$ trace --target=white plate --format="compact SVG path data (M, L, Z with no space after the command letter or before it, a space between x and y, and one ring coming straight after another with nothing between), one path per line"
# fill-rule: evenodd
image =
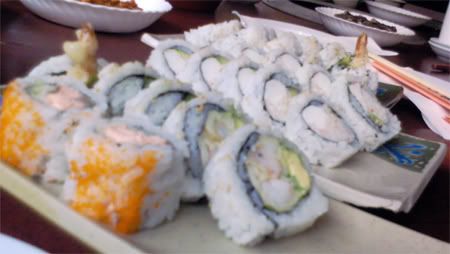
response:
M389 4L378 2L370 1L366 1L366 3L370 13L377 17L408 27L413 27L421 25L431 20L431 18L427 16L420 14L398 7Z
M148 26L160 18L161 15L171 10L171 5L163 0L155 0L154 11L131 10L104 6L85 3L74 0L21 0L26 7L36 14L48 20L64 25L77 28L81 26L83 23L90 22L96 31L122 33L138 31Z
M87 219L74 211L57 198L57 189L52 186L43 186L18 173L0 162L0 186L72 235L101 253L250 253L308 253L448 253L450 245L443 242L391 223L352 207L336 201L330 201L330 211L317 222L315 226L305 232L288 238L276 240L268 239L258 246L245 248L239 246L228 240L218 228L209 211L207 205L183 205L180 211L172 222L166 223L152 230L145 230L133 235L124 237L113 233L105 228Z
M399 43L406 40L411 37L415 35L415 32L407 28L394 23L377 18L378 21L382 23L387 25L396 27L397 32L391 32L378 29L359 24L335 17L335 13L336 14L344 12L344 10L332 8L324 7L317 7L315 10L319 13L323 23L327 29L334 33L339 35L350 36L358 36L364 32L370 37L376 41L380 46L391 46ZM358 15L363 16L370 19L374 18L372 16L356 12L349 12L353 15Z
M0 235L0 253L4 253L25 254L44 254L45 252L37 248L22 241L20 241L7 235L1 234Z

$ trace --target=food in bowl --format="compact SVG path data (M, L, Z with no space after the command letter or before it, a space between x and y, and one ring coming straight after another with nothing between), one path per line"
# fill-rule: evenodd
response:
M113 7L128 9L141 10L134 0L78 0L81 2L93 4L106 6Z
M369 20L369 19L363 16L358 15L354 15L347 11L346 11L342 13L335 14L336 17L352 22L356 23L375 28L391 32L397 32L397 31L396 27L384 24L373 18Z

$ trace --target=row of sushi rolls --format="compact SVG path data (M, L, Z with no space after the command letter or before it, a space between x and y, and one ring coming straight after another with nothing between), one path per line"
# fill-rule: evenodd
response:
M360 151L372 151L400 132L400 121L376 99L377 77L368 60L366 35L359 36L355 52L346 52L339 43L322 44L315 38L256 26L244 27L237 19L223 23L207 25L185 32L184 38L160 41L144 65L137 61L118 64L97 58L98 43L91 25L86 25L76 31L77 40L63 43L64 54L50 58L32 69L26 77L14 79L5 89L0 118L0 159L37 181L61 185L60 198L78 212L123 234L131 234L174 218L181 204L196 202L205 196L209 202L209 208L219 227L228 238L241 245L255 245L267 237L278 238L291 235L307 229L328 210L328 200L320 191L312 176L314 167L334 168Z

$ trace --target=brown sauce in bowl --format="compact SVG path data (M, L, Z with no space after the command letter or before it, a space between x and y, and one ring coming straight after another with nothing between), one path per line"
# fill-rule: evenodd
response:
M81 2L93 4L119 8L137 10L141 10L135 2L134 0L123 1L119 0L77 0Z
M364 25L370 27L376 28L382 30L392 32L397 32L397 31L396 27L384 24L373 18L370 20L363 16L357 15L352 15L350 12L346 11L344 12L339 14L335 14L336 17L355 23Z

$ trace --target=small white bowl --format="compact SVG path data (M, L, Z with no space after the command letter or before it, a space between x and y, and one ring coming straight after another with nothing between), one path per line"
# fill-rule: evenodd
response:
M345 12L344 10L326 7L317 7L315 10L319 13L322 21L326 28L335 34L339 35L348 36L359 36L363 32L373 39L381 46L391 46L399 43L410 38L415 35L415 32L405 27L377 18L378 21L386 25L393 26L397 28L397 32L391 32L359 24L342 19L334 16L336 14ZM353 15L358 15L363 16L369 19L375 18L372 16L360 13L354 12L349 12Z
M380 2L390 5L398 7L400 7L405 4L406 4L406 1L402 0L375 0L373 1Z
M431 18L427 16L420 14L398 7L389 4L378 2L370 1L366 1L366 3L370 13L377 17L408 27L413 27L421 25L431 20Z
M443 43L443 42L438 39L440 38L434 37L432 38L430 38L430 40L431 42L447 49L450 50L450 44Z
M443 61L446 62L450 63L450 47L447 47L437 43L432 40L430 40L429 43L434 53L436 53L437 57Z
M33 12L43 18L56 23L77 28L87 22L91 23L96 31L120 33L134 32L147 27L158 19L165 13L171 10L171 6L168 2L162 1L155 1L163 4L155 7L155 11L134 10L97 5L81 2L74 0L21 0L24 5Z

